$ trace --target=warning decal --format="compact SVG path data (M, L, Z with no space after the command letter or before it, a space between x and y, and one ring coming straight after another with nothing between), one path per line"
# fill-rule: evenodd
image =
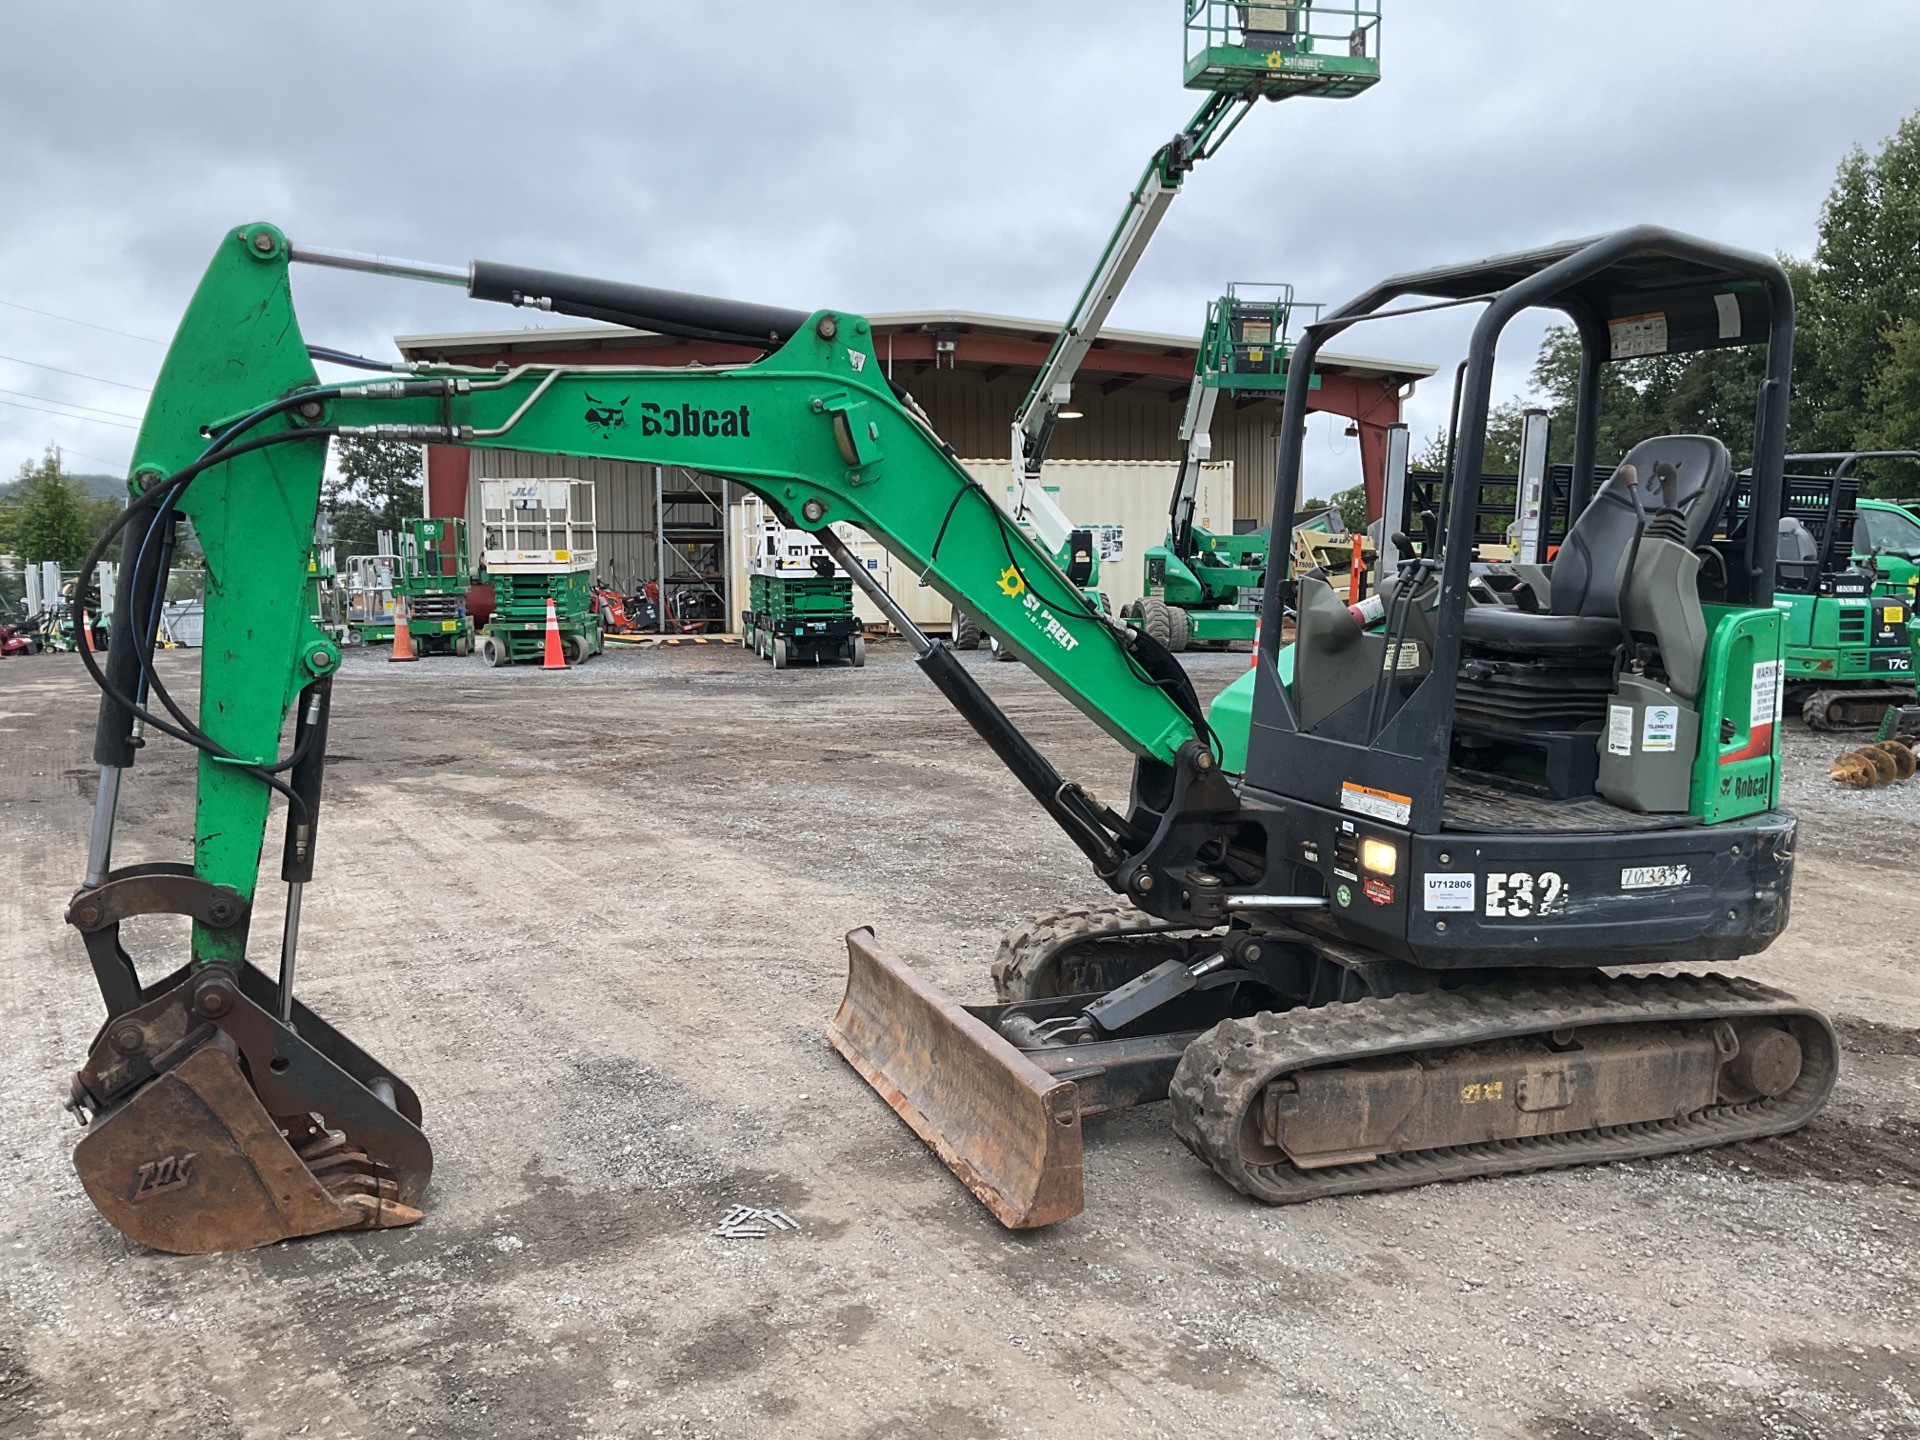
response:
M1411 797L1346 781L1342 783L1341 809L1402 826L1409 825L1411 816Z

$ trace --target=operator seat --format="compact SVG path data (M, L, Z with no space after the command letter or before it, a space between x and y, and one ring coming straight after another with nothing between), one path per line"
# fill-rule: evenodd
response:
M1531 613L1505 604L1468 606L1463 617L1463 636L1469 646L1480 650L1531 655L1567 656L1611 650L1623 640L1619 606L1623 566L1640 525L1623 471L1633 465L1647 515L1664 508L1678 508L1685 516L1687 549L1694 550L1707 541L1731 483L1732 467L1726 446L1712 436L1659 436L1636 444L1581 513L1564 539L1551 569L1550 609ZM1665 483L1656 468L1664 463L1674 467L1671 484Z

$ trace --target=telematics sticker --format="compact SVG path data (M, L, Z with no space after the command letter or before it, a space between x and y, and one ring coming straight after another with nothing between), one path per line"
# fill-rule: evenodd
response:
M1472 874L1444 874L1428 873L1423 876L1424 890L1424 910L1428 912L1447 912L1470 913L1476 909L1476 876Z
M1641 749L1647 753L1672 753L1676 748L1680 712L1678 706L1647 706L1644 712Z
M1410 823L1411 797L1369 787L1347 781L1342 784L1341 809L1404 826Z
M1619 886L1624 890L1638 890L1664 888L1688 885L1691 880L1690 867L1683 865L1622 868Z

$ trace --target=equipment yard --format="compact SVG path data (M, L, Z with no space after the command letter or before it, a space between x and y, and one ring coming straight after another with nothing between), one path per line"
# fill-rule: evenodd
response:
M417 1082L438 1161L421 1223L192 1258L149 1251L95 1214L68 1158L79 1132L58 1107L100 1016L79 935L56 923L84 866L94 793L93 688L74 655L5 666L0 686L0 951L10 1060L0 1092L6 1202L0 1244L0 1436L922 1436L1657 1437L1913 1437L1920 1423L1920 781L1842 792L1826 776L1840 737L1786 731L1782 806L1799 814L1792 925L1770 949L1724 968L1789 989L1835 1019L1844 1063L1832 1100L1804 1129L1770 1140L1646 1161L1263 1208L1229 1188L1181 1147L1160 1104L1087 1120L1085 1212L1028 1234L1005 1231L824 1040L847 973L844 931L859 923L958 1001L987 1002L997 937L1032 911L1112 898L1068 840L912 665L907 645L876 644L858 686L837 667L778 672L737 646L612 653L564 674L443 657L409 666L350 651L334 697L325 831L303 925L302 992L315 1009ZM984 649L964 660L1035 743L1110 805L1124 800L1131 759L1022 665L994 665ZM191 751L147 748L120 801L119 863L176 855L192 792ZM129 949L176 962L186 922L149 916L128 922ZM1202 701L1245 671L1245 654L1186 655ZM158 671L181 694L197 689L200 651L164 651ZM279 886L263 886L254 929L263 956L279 930Z

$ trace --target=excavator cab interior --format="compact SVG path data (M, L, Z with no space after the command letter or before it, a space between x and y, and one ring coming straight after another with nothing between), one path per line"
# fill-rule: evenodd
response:
M1777 797L1772 730L1780 683L1777 627L1771 619L1793 302L1774 262L1647 227L1580 243L1394 278L1307 328L1293 355L1295 371L1311 366L1320 347L1355 326L1418 306L1483 304L1455 395L1451 469L1413 534L1397 536L1398 570L1381 578L1382 620L1364 625L1336 590L1312 573L1289 574L1271 589L1256 683L1245 793L1370 816L1421 834L1619 833L1691 829L1766 815ZM1514 317L1539 308L1564 315L1583 343L1571 471L1570 524L1551 561L1527 568L1528 582L1497 590L1476 582L1475 522L1498 342ZM1664 435L1640 440L1609 473L1594 468L1604 367L1631 357L1735 346L1765 347L1749 483L1736 487L1729 448L1709 435ZM1341 930L1398 930L1416 950L1425 912L1405 884L1368 888L1391 902L1328 909ZM1299 491L1306 394L1289 391L1274 513L1288 513ZM1296 846L1293 881L1339 894L1339 877L1323 862L1300 863ZM1275 662L1285 609L1298 614L1290 677Z

